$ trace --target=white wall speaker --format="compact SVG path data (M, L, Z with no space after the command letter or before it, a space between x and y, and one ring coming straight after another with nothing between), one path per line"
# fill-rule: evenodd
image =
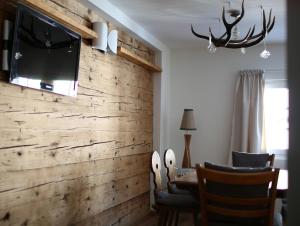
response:
M11 21L7 20L4 20L3 27L3 37L2 62L2 70L5 71L9 71L9 63L10 59L9 58L9 53L11 50L12 31L12 29L13 25Z
M94 48L102 51L105 52L107 51L107 42L108 28L107 23L103 22L94 22L93 25L93 30L97 33L98 37L97 39L93 39L92 48Z
M117 50L118 38L118 32L117 30L113 30L109 33L108 38L108 45L109 49L112 53L117 54Z

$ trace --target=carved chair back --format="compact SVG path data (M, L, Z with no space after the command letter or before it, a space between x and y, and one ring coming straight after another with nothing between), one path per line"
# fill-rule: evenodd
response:
M154 151L152 155L151 166L152 164L152 171L154 176L153 180L154 179L155 190L155 194L159 193L158 192L163 190L162 186L161 171L161 160L158 152L156 151Z
M176 175L176 160L174 152L172 149L167 149L164 154L164 162L166 169L167 167L167 172L168 182L170 182L174 180Z

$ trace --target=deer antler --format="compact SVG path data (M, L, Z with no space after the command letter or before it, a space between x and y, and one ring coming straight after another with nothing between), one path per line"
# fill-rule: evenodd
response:
M227 31L218 38L215 37L212 32L211 28L209 26L209 33L211 38L211 42L217 47L234 48L247 48L251 46L253 46L259 43L265 38L266 34L270 32L273 28L275 23L275 15L272 20L272 9L270 10L268 19L268 23L266 23L266 18L264 9L263 11L263 28L261 32L257 34L254 35L255 29L255 25L251 28L249 30L243 39L235 40L231 40L233 27L237 25L242 19L244 16L245 11L244 8L244 0L242 2L242 8L241 13L236 19L234 22L230 23L227 22L225 16L225 9L223 6L222 16L222 20ZM204 35L198 34L194 29L192 25L191 26L191 30L192 32L196 37L204 39L209 40L209 37Z

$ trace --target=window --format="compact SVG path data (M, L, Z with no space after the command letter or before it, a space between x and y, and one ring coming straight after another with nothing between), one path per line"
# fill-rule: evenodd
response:
M265 76L264 104L264 138L263 147L266 151L270 153L281 154L285 154L289 147L289 126L288 122L289 110L289 92L287 86L287 81L283 73L276 72L278 73L266 73Z

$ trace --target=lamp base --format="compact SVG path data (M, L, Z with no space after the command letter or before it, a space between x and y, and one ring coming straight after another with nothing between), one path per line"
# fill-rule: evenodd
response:
M182 168L192 168L191 162L190 151L190 146L191 136L193 135L189 134L184 134L185 143L185 147L183 159L182 164Z

